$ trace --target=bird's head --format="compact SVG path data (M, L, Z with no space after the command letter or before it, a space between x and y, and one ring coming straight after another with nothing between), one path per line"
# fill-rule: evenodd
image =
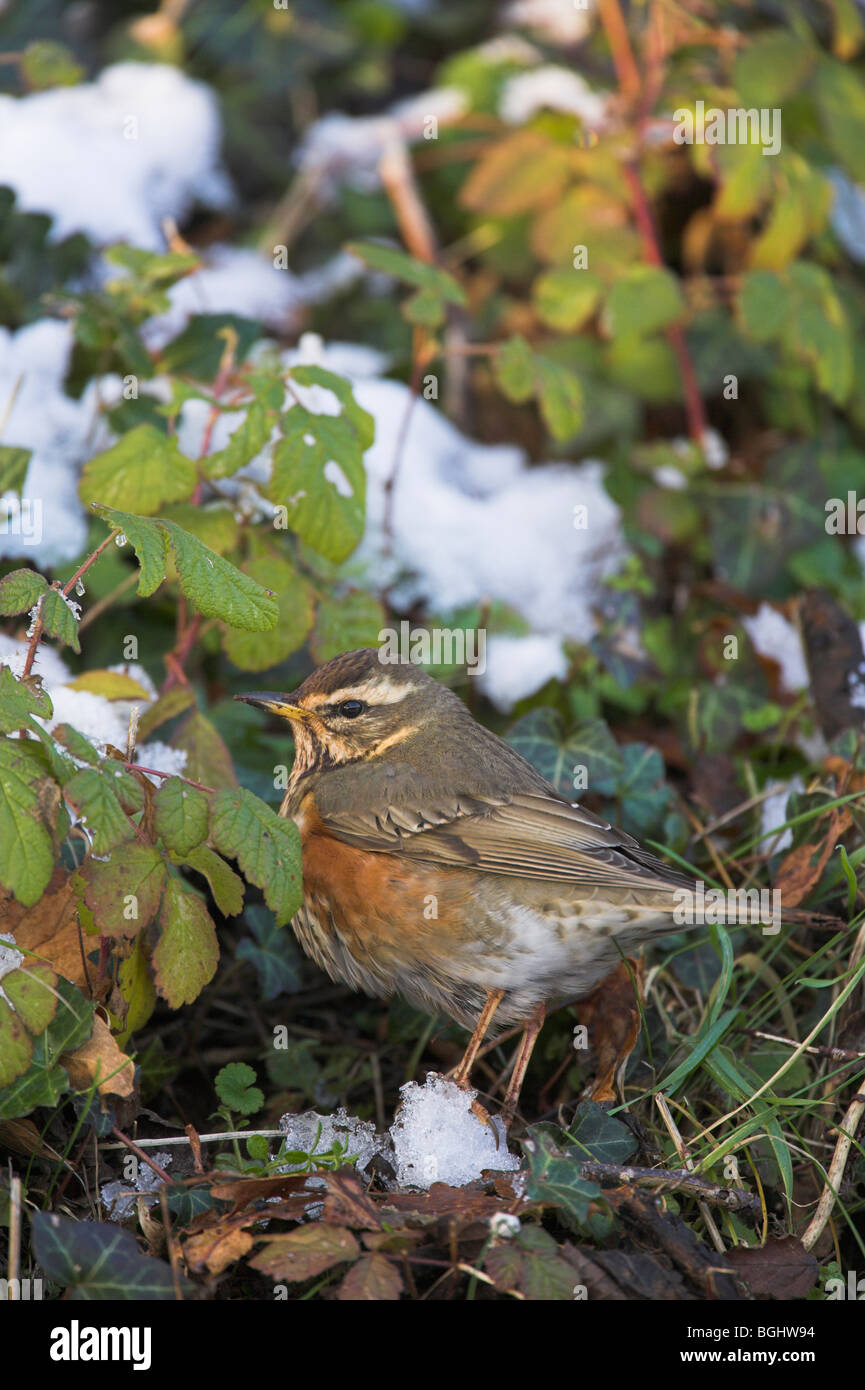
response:
M319 667L291 694L252 692L234 698L259 707L291 723L301 770L324 768L379 757L436 728L442 718L467 713L460 700L414 664L383 662L377 649L369 648L344 653Z

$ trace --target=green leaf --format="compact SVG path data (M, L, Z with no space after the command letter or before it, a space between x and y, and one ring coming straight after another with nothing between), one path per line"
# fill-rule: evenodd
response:
M558 440L566 440L579 432L583 418L583 400L580 382L576 375L566 367L539 356L535 360L538 382L538 393L541 415L551 435Z
M817 66L814 82L814 92L825 138L831 150L855 181L865 184L865 94L860 73L853 67L824 56Z
M236 859L245 877L261 889L279 924L283 925L295 915L301 903L301 867L299 834L293 821L278 816L262 801L243 787L233 790L221 790L214 796L211 809L211 836L218 850L227 857Z
M270 583L277 590L279 611L275 628L264 634L239 632L235 628L226 631L223 641L224 650L234 665L243 670L254 671L264 670L279 663L302 646L312 625L314 596L311 586L284 557L270 551L254 556L243 565L244 572L261 584Z
M195 696L191 687L176 686L160 697L144 711L139 722L138 736L141 743L147 741L155 730L187 710L195 703Z
M78 761L82 761L94 767L98 766L100 761L98 753L89 740L71 725L62 724L55 726L53 733L54 739L68 749L73 758Z
M345 249L360 259L370 268L387 274L422 291L432 292L437 298L456 305L464 305L468 302L465 292L452 275L438 267L412 258L400 250L372 242L349 242Z
M565 738L561 717L556 710L541 707L518 719L507 734L507 741L524 757L563 795L572 800L577 799L583 790L610 794L624 770L624 763L621 751L603 720L584 721Z
M69 603L57 588L49 588L42 598L39 613L45 634L72 648L76 653L80 652L80 645L78 629L79 618L74 615Z
M325 388L334 394L342 406L344 414L356 432L361 449L365 451L373 444L375 436L375 421L373 416L359 405L355 399L350 383L343 377L324 368L314 365L299 365L291 369L292 380L301 387L318 386Z
M180 878L171 875L167 884L160 913L160 937L152 956L154 980L158 993L175 1009L194 1001L215 974L219 957L219 949L214 924L201 898L183 885Z
M264 1094L255 1084L257 1077L253 1068L244 1063L236 1062L225 1065L217 1075L214 1082L215 1089L221 1102L231 1110L246 1116L256 1113L264 1105Z
M26 726L33 728L31 715L37 715L44 718L50 718L53 707L47 692L39 690L27 681L19 680L7 666L0 666L0 733L9 733Z
M66 1300L74 1301L174 1301L176 1297L175 1277L169 1264L140 1253L134 1235L114 1224L73 1221L52 1213L35 1211L32 1218L34 1254L45 1276L66 1290ZM179 1272L177 1277L182 1292L190 1293L193 1285Z
M32 450L21 447L5 445L0 445L0 495L12 492L20 494L25 483L30 461L32 454Z
M32 1043L31 1063L24 1072L3 1087L0 1093L0 1119L8 1119L27 1114L38 1105L56 1106L59 1099L69 1088L69 1078L64 1068L57 1063L63 1053L76 1049L90 1037L93 1025L94 1005L85 999L79 990L62 976L54 976L54 988L57 998L56 1012L46 1028ZM10 1060L21 1060L20 1040L24 1031L18 1019L19 1034L17 1042L7 1034L8 1014L15 1018L5 1001L0 1000L0 1025L2 1068Z
M183 775L208 786L217 787L234 786L237 782L229 750L214 725L196 709L181 724L172 738L172 746L188 753Z
M572 150L566 145L553 141L539 131L524 129L491 141L487 152L475 163L471 173L461 191L460 200L464 207L483 216L508 218L553 204L563 190L573 166Z
M534 395L536 386L535 364L534 357L526 340L521 335L515 335L505 342L498 353L493 357L493 371L496 382L503 394L510 400L516 403L524 403Z
M40 752L32 742L4 737L0 742L0 882L26 907L34 906L45 890L54 868L54 852L50 834L39 819L39 787L45 779L45 768Z
M783 280L776 273L766 270L748 271L742 278L738 301L738 309L744 329L756 342L771 342L784 332L789 318L789 300Z
M513 1240L494 1245L487 1254L484 1267L498 1288L503 1291L517 1290L529 1301L570 1301L574 1298L575 1269L561 1255L559 1246L550 1234L537 1225L525 1225Z
M379 600L358 589L339 597L327 597L319 602L315 628L310 644L315 660L320 664L345 651L378 644L379 634L387 622L385 611Z
M163 510L160 520L173 522L219 555L223 555L236 548L238 537L238 524L232 509L227 503L219 502L205 506L198 506L188 502L169 505ZM169 577L174 577L173 571L169 571Z
M46 592L49 586L41 574L29 569L21 569L10 572L0 582L0 614L10 616L29 611Z
M266 446L272 430L272 420L265 406L260 401L253 401L249 406L242 421L232 432L227 445L222 449L208 456L203 462L203 469L210 479L219 479L231 476L244 467Z
M94 852L102 856L122 842L133 837L135 831L132 823L122 810L109 777L92 767L78 770L65 786L65 796L74 807L91 835Z
M195 490L197 478L195 462L181 453L176 439L152 425L142 424L132 429L110 448L89 461L83 471L79 492L83 502L130 509L133 514L150 515L159 511L165 503L186 499Z
M335 415L314 414L301 405L296 405L282 417L283 436L274 449L273 473L268 488L268 495L273 502L284 507L288 524L314 549L335 563L340 563L352 553L362 536L364 527L366 476L363 460L364 446L355 427L345 414Z
M603 283L599 277L588 270L568 269L559 269L546 272L537 278L533 287L533 302L538 315L545 323L562 332L569 332L581 328L594 313L603 291Z
M362 1251L353 1233L343 1226L317 1221L286 1234L270 1237L263 1249L249 1262L254 1268L280 1282L301 1282L321 1274L336 1265L357 1259Z
M18 1018L30 1034L37 1034L45 1031L56 1014L59 998L56 987L57 976L50 966L37 962L30 962L23 966L8 972L3 977L3 989Z
M584 1179L581 1175L578 1161L561 1153L546 1130L532 1126L522 1144L527 1156L529 1172L525 1193L529 1200L563 1208L578 1225L584 1225L589 1213L589 1204L602 1196L599 1184Z
M184 856L206 838L208 831L209 809L208 796L177 777L170 777L161 784L154 797L156 831L168 848Z
M4 998L0 998L0 1116L9 1118L3 1114L7 1103L6 1089L18 1078L26 1075L32 1058L33 1046L32 1039L22 1021ZM12 1113L26 1113L14 1109L19 1102L14 1100Z
M634 1153L637 1147L637 1141L626 1125L607 1113L598 1103L585 1099L578 1105L576 1113L567 1131L567 1137L575 1143L574 1157L578 1152L584 1156L600 1162L615 1164L625 1163Z
M684 301L677 277L671 272L662 268L643 264L633 266L614 284L606 302L605 313L611 334L616 337L645 336L663 328L680 318L684 310Z
M49 39L40 39L29 42L19 58L20 73L27 87L34 92L56 87L76 85L86 74L85 68L78 63L72 50L62 43Z
M252 631L268 630L274 626L279 612L275 596L172 521L166 519L150 520L104 506L98 506L93 509L110 525L130 540L143 568L137 592L145 595L153 592L165 576L166 542L170 543L182 591L204 616L219 618L232 626Z
M136 840L111 855L110 859L103 861L88 857L74 876L74 886L82 895L103 935L133 935L150 923L157 913L165 880L165 864L155 848Z
M734 83L744 107L776 107L803 87L818 54L814 44L785 29L775 28L759 34L737 55L734 70Z
M251 319L227 313L193 315L182 332L161 350L158 360L163 371L172 376L182 375L200 382L211 382L217 375L225 348L225 330L231 329L236 335L235 363L239 364L245 359L251 348L262 336L262 325Z
M155 522L104 506L93 504L93 511L131 544L136 554L141 569L137 591L142 596L150 596L165 579L168 538L164 530Z
M205 845L199 845L183 857L183 863L204 876L207 880L218 909L226 916L235 916L242 912L244 889L243 881L218 854Z
M245 915L255 939L242 938L236 948L237 958L247 960L256 969L263 999L271 1001L283 993L297 993L302 987L298 953L292 935L276 928L271 914L262 905L252 905Z

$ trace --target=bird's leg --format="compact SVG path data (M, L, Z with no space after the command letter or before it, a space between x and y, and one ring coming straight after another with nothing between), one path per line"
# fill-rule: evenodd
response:
M504 990L495 989L489 991L484 1005L463 1057L455 1069L452 1078L457 1085L463 1088L468 1088L471 1069L478 1051L484 1039L487 1030L499 1004L504 996Z
M524 1077L538 1036L542 1028L545 1017L545 1005L540 1004L527 1022L523 1032L509 1084L500 1114L506 1129L510 1126L515 1114Z

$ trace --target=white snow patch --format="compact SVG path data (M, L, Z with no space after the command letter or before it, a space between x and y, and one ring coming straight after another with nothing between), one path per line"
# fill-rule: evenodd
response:
M586 5L570 3L566 0L512 0L505 10L503 18L507 23L531 29L551 42L566 47L580 42L586 37L592 25L594 2L589 0Z
M534 693L550 679L564 680L569 666L560 639L554 636L534 635L519 636L502 634L489 636L486 645L486 670L478 676L478 685L487 698L500 710L507 712L520 700Z
M758 654L777 662L780 668L781 685L789 693L794 693L809 685L809 677L802 640L796 628L778 610L768 603L763 602L755 615L743 618L743 624Z
M166 216L181 221L196 203L222 208L231 201L231 186L220 164L221 120L217 96L204 84L187 78L178 68L160 64L126 62L106 68L94 82L33 93L23 97L0 96L0 182L14 188L20 209L52 215L55 240L82 231L101 246L120 239L148 249L162 249L164 242L161 224Z
M393 1139L398 1183L428 1189L434 1182L443 1182L451 1186L463 1186L479 1178L484 1169L513 1171L519 1167L519 1159L508 1151L503 1128L494 1116L495 1130L484 1124L473 1114L470 1107L477 1093L460 1087L439 1075L429 1072L424 1086L411 1081L399 1089L403 1098L390 1132Z
M504 84L499 101L499 115L510 124L524 124L539 110L549 109L576 115L592 130L602 126L606 118L610 93L594 91L578 73L557 65L544 65L530 71L513 76Z
M113 1181L102 1185L100 1192L102 1204L110 1221L122 1223L135 1213L140 1196L149 1209L159 1200L159 1189L164 1186L163 1181L148 1164L141 1162L137 1168L137 1175L131 1183L123 1180ZM168 1151L158 1151L152 1155L154 1163L165 1169L173 1162L173 1154Z
M364 1121L348 1114L344 1107L340 1107L334 1115L323 1115L311 1110L298 1115L286 1114L281 1117L279 1127L285 1138L286 1150L322 1153L330 1149L337 1140L346 1147L348 1154L358 1154L357 1167L363 1170L377 1153L381 1152L382 1144L371 1121ZM286 1171L296 1171L304 1165L286 1165Z
M784 824L787 817L787 803L790 795L794 792L804 792L804 783L798 775L788 782L771 782L772 794L765 799L761 805L761 826L762 836L759 847L763 853L775 854L787 850L792 844L793 833L790 826L777 835L778 827Z

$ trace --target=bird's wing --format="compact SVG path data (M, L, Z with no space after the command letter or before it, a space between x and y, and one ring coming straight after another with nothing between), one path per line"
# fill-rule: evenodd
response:
M329 810L317 802L327 832L344 841L375 852L399 852L421 861L478 869L497 874L620 889L673 891L677 888L694 888L694 880L671 869L642 848L636 840L580 807L543 793L521 792L505 798L458 794L430 799L415 797L413 806L390 804L381 810Z

